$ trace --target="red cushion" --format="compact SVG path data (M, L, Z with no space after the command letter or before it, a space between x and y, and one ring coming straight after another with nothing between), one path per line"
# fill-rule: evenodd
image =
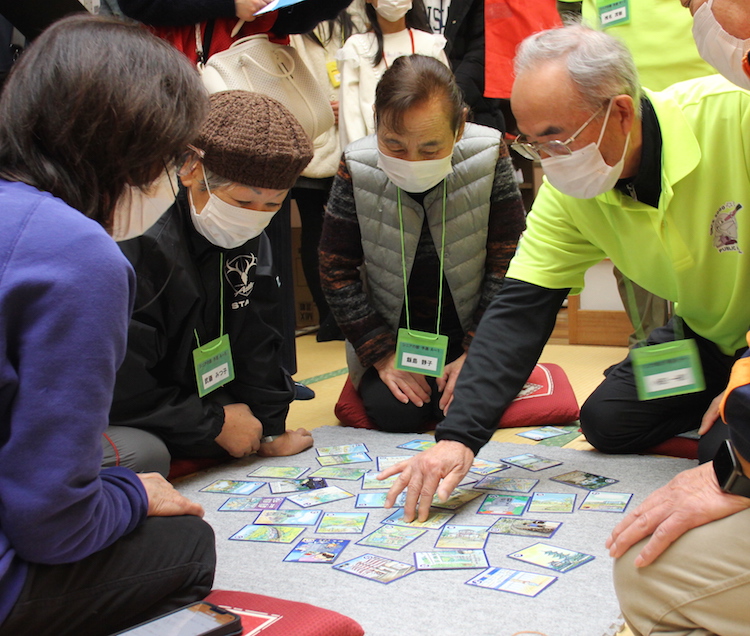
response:
M260 633L264 636L361 636L365 633L363 628L354 620L340 613L305 603L279 599L267 596L237 591L213 590L205 600L241 614L245 610L280 616L277 620L268 624ZM250 633L257 625L258 620L246 615L243 619L243 634Z
M689 459L698 459L698 440L681 437L674 437L646 450L640 454L655 454L671 456Z
M572 422L578 419L580 411L575 395L565 373L557 364L541 363L536 365L523 389L507 409L498 424L499 428L561 424ZM368 418L361 398L348 377L334 411L342 425L360 428L377 428ZM436 427L434 423L428 428Z
M201 470L221 464L228 460L216 458L184 458L180 459L173 459L170 463L170 470L167 479L171 480L197 472Z

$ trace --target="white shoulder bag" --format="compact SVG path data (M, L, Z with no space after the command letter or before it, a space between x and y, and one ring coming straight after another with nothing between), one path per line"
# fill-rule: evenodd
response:
M252 91L272 97L284 105L297 119L303 128L313 140L334 126L334 115L328 98L294 48L270 42L266 34L257 34L237 40L229 49L210 56L202 69L203 82L210 93L236 89Z

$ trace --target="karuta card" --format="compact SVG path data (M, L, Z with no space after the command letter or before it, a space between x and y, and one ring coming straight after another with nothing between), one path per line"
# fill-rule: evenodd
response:
M502 477L498 475L488 475L471 487L482 490L495 490L505 492L510 492L529 493L538 484L539 480L526 478L516 478Z
M243 527L240 531L229 537L230 540L258 542L291 543L304 531L304 527L286 526L278 526L249 524Z
M563 524L560 522L526 519L502 518L496 521L489 529L489 533L519 536L532 536L540 538L550 538L559 528Z
M505 463L531 471L540 471L552 467L561 465L562 462L545 458L532 454L522 454L500 459Z
M347 498L355 496L353 494L342 489L337 486L327 486L329 487L301 493L296 493L287 497L288 500L304 508L322 504Z
M382 471L389 467L397 464L403 461L410 459L413 455L399 456L377 456L377 467L378 471Z
M317 523L321 513L321 510L265 510L259 514L254 523L257 525L302 525L311 526Z
M278 509L284 501L284 497L229 497L218 509L218 511L231 511L238 512L257 511Z
M331 455L321 456L316 458L321 466L329 466L360 463L373 461L367 453L361 452L359 453L355 453L336 455Z
M467 569L470 568L485 568L489 566L484 550L473 550L452 549L445 550L422 552L414 552L414 559L417 570Z
M356 512L352 513L338 512L325 512L316 530L317 534L337 534L341 533L360 534L363 532L369 513L364 513Z
M368 450L365 444L352 444L348 445L342 445L316 448L318 456L339 455L358 453L367 453Z
M484 549L488 536L488 528L484 526L456 525L447 524L442 530L435 544L436 548L446 549L451 548L469 550Z
M528 514L547 513L570 513L574 510L576 498L576 494L562 493L546 493L538 492L533 494L528 509Z
M618 482L618 480L578 470L575 470L550 478L551 480L592 491L600 489Z
M228 480L220 479L201 489L201 492L205 492L242 495L249 495L264 485L265 482L260 482L237 480Z
M373 532L360 540L356 544L365 546L393 550L400 550L426 532L427 530L419 528L402 527L390 525L383 525Z
M620 513L624 511L632 497L632 493L617 493L603 491L599 492L590 492L586 497L578 510L588 510Z
M477 511L477 514L490 514L495 515L518 516L522 515L530 498L529 496L521 495L512 495L488 494Z
M430 448L437 443L433 440L421 440L415 439L400 445L396 448L403 448L409 450L421 451L426 450Z
M436 494L434 497L431 505L436 508L452 510L456 510L468 502L473 500L482 495L483 493L470 489L460 488L456 488L445 502L441 502Z
M487 475L509 469L509 466L501 463L488 461L483 459L475 458L469 471L476 474Z
M303 475L308 469L303 467L277 466L260 466L246 476L254 477L277 479L297 479Z
M536 441L540 441L546 439L562 435L568 434L568 431L563 430L552 426L545 426L539 428L525 431L516 434L519 436Z
M355 505L356 508L384 508L386 499L388 493L384 492L375 492L371 493L358 493ZM405 503L406 495L405 491L398 495L394 504L395 507L403 507Z
M283 560L291 562L326 563L332 563L350 542L350 540L330 538L309 538L301 540Z
M508 555L509 557L542 567L554 570L561 573L567 572L577 567L594 559L594 556L580 552L550 545L542 543L537 543L528 547Z
M495 567L491 567L466 582L469 585L513 593L529 597L534 597L555 581L558 577Z
M334 565L333 569L352 574L374 581L386 584L393 582L416 571L416 569L413 565L371 554L364 554L347 561Z
M328 485L324 478L312 478L275 481L268 482L269 487L272 494L279 494L295 492L304 492L325 487Z
M377 480L378 471L368 471L364 476L361 488L363 490L387 490L393 485L398 477L397 474L383 480Z
M448 513L432 512L425 521L421 522L416 520L408 523L403 520L403 509L398 509L381 522L384 524L388 524L409 527L432 529L440 529L451 520L455 515Z
M369 471L365 468L354 468L343 466L330 466L319 468L308 476L311 478L317 478L334 479L352 481L356 481L362 478L363 475Z

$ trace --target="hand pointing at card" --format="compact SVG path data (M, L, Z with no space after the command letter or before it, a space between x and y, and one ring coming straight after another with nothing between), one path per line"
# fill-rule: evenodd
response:
M412 458L388 468L380 473L378 479L385 479L393 475L401 474L387 494L385 508L391 508L402 491L407 489L403 519L409 522L417 517L419 521L425 521L428 517L433 497L436 492L441 501L445 501L469 471L474 460L474 453L465 445L457 441L442 440L430 449L421 452Z

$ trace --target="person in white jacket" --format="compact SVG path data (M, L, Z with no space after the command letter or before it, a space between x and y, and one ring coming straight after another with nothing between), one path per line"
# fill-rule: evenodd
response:
M353 141L374 133L373 107L376 87L382 75L398 56L413 54L419 54L437 58L448 67L449 63L444 50L446 41L443 36L431 32L422 0L366 0L366 14L370 22L370 30L366 33L352 35L345 43L338 55L341 78L339 126L342 149Z

